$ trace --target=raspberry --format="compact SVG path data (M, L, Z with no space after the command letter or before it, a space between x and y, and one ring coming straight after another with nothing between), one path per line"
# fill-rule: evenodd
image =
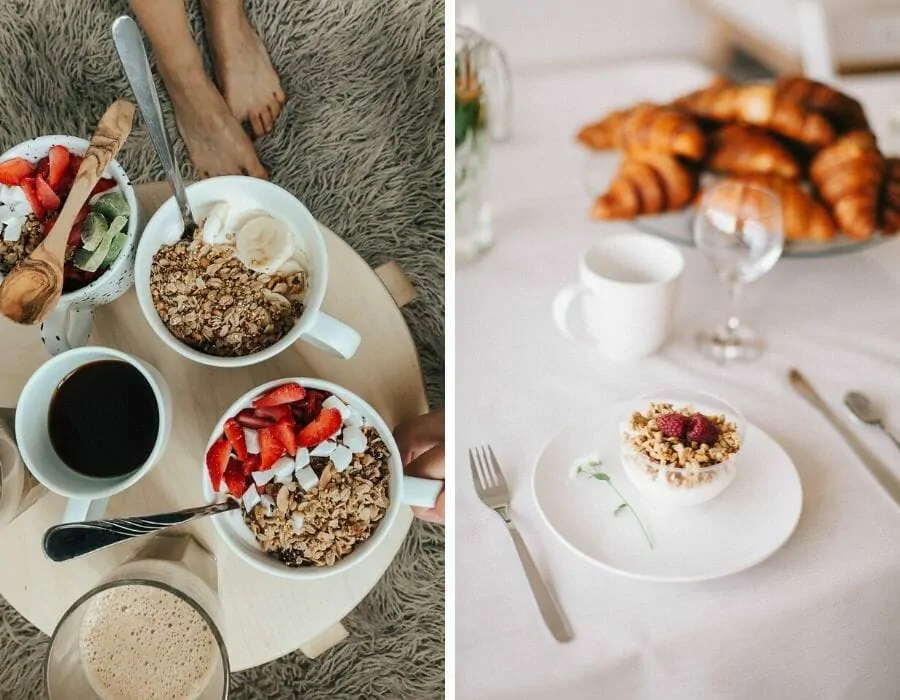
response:
M695 413L690 419L687 429L687 438L692 441L698 443L704 443L710 445L714 444L718 438L719 434L718 428L710 421L708 417L699 413Z
M688 418L680 413L669 413L658 416L656 419L657 428L667 437L680 439L684 436L685 432L688 427Z

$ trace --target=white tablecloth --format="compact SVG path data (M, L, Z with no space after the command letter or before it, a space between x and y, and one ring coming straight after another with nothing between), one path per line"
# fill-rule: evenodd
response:
M887 498L834 430L786 384L787 368L797 365L835 408L850 388L868 392L886 408L889 421L900 428L900 283L878 259L897 255L899 243L886 244L873 253L810 261L781 260L773 271L747 289L743 317L768 340L769 351L759 363L721 368L700 358L692 346L693 332L723 318L726 299L700 255L688 249L676 335L659 355L634 365L617 365L563 339L554 328L549 309L556 290L575 279L576 257L595 239L628 226L592 222L586 217L590 202L579 177L584 155L573 142L575 128L609 108L643 98L664 99L704 83L706 75L698 66L669 61L566 74L517 77L515 138L495 150L493 179L497 244L487 257L457 274L456 370L458 470L456 583L457 697L467 699L584 698L690 700L826 699L895 700L900 697L900 508ZM559 429L612 400L671 385L713 391L729 399L784 446L795 462L804 487L804 514L792 539L768 561L743 573L703 584L661 584L629 580L591 565L567 550L540 520L529 482L541 448ZM475 498L465 448L486 443L493 445L512 489L512 513L571 622L577 638L567 645L556 644L545 629L502 521ZM900 452L873 428L853 428L900 475Z

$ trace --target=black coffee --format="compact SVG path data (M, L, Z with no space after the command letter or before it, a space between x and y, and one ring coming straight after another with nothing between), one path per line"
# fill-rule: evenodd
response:
M48 427L51 443L59 458L71 469L85 476L110 478L123 476L140 468L150 456L157 438L160 418L156 398L152 388L141 372L130 364L117 360L101 360L81 366L68 375L58 386L51 400L48 418Z

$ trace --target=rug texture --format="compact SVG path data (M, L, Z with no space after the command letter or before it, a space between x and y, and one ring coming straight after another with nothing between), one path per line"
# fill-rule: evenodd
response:
M249 16L268 48L289 100L274 130L257 144L261 159L274 181L296 194L321 222L346 239L372 266L396 259L421 296L404 311L422 357L431 405L443 404L444 292L444 130L443 113L444 9L442 0L244 0ZM443 530L417 522L385 577L345 622L351 638L313 662L298 653L233 676L233 698L435 698L443 696L444 614ZM108 34L112 19L128 10L124 0L2 0L0 8L0 151L35 135L61 133L88 136L105 108L114 98L131 95ZM40 666L48 640L0 598L0 700L23 700L40 697ZM164 179L164 174L140 121L119 159L136 182ZM186 0L194 31L204 53L208 54L197 0ZM182 146L177 145L185 176L195 177ZM170 104L163 90L161 95L171 131L175 135Z

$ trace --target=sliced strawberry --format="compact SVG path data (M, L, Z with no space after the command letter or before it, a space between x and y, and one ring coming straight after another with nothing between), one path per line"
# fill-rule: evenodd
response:
M261 463L261 459L259 454L248 454L247 459L243 463L243 469L245 476L250 476L255 471L260 471Z
M274 431L275 436L285 449L289 456L296 456L297 446L294 422L292 417L279 420L270 430Z
M303 399L306 393L303 387L295 382L290 382L279 386L273 389L254 400L253 405L256 407L265 407L291 403Z
M342 419L339 411L334 408L324 408L315 419L299 431L297 435L297 445L300 447L312 447L324 441L336 433L340 428L342 424Z
M214 491L218 491L221 485L222 478L227 466L229 466L229 461L231 454L231 446L224 437L220 437L209 449L206 455L206 465L211 484Z
M35 179L35 187L36 193L41 203L45 210L50 211L58 210L61 205L61 200L44 178L39 174Z
M296 404L292 404L291 407L298 424L302 425L306 425L311 422L318 416L321 411L324 400L330 396L330 393L314 389L307 389L305 400Z
M231 418L226 421L224 425L224 433L231 447L238 459L245 461L248 454L244 432L242 427L235 419Z
M293 417L290 406L285 404L274 406L265 406L257 408L255 410L256 415L271 419L276 422L286 418L290 418L293 424Z
M91 197L92 196L105 192L110 189L116 186L115 180L108 178L101 178L97 183L91 193Z
M49 175L50 168L49 167L49 157L45 156L39 160L35 166L35 176L39 175L47 179Z
M36 183L35 178L24 177L19 184L33 212L38 219L43 219L45 214L44 208L36 191Z
M233 418L236 422L244 427L255 429L259 429L273 425L277 419L272 417L259 415L252 409L243 409Z
M54 190L58 187L67 171L70 161L71 155L65 147L60 145L55 145L50 148L48 156L48 172L45 176L49 184Z
M235 458L231 458L226 467L223 477L228 493L238 498L242 497L246 489L248 481L248 477L244 473L243 464Z
M89 205L85 204L79 211L76 215L75 219L75 223L80 224L86 217L89 212L90 214L91 208Z
M0 183L9 186L15 186L19 185L23 178L32 176L34 173L35 166L26 160L21 158L14 158L0 163Z
M266 470L272 467L285 453L285 447L279 440L272 426L259 429L260 459L261 459L260 470Z

